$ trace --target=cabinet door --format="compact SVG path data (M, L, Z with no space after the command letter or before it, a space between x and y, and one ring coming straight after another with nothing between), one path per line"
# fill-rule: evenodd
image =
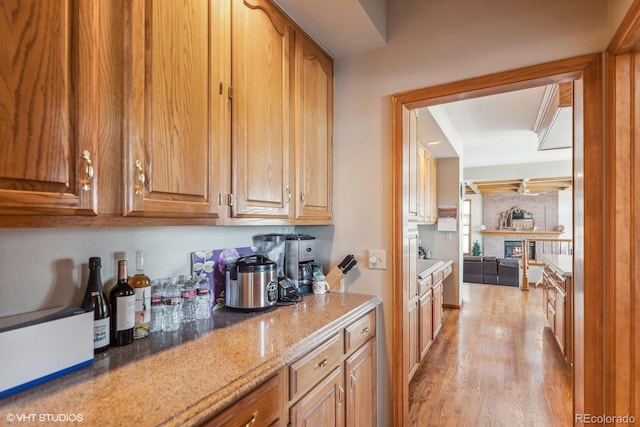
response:
M95 215L97 211L97 192L93 168L97 166L97 111L95 107L98 82L98 64L96 59L97 29L94 24L97 16L97 2L76 2L67 0L0 2L0 63L0 182L0 214L41 215Z
M213 161L219 159L218 149L221 143L220 117L225 101L220 93L221 47L218 42L223 20L221 3L199 0L185 2L134 0L127 2L125 43L124 138L124 215L175 217L218 217L218 191L220 167Z
M565 325L566 299L565 295L562 291L558 290L556 293L555 305L555 317L554 321L555 323L554 330L557 341L560 347L562 353L565 354Z
M409 329L408 333L409 347L409 378L411 379L419 364L419 325L419 319L418 302L411 302L409 308Z
M408 190L408 219L415 222L418 218L419 210L418 159L418 118L416 110L410 110L406 113L408 124L408 139L405 143L408 151L405 157L408 163L404 168L408 172L406 176L407 181L406 186Z
M442 310L443 296L442 281L433 286L433 339L435 340L440 331L442 327Z
M408 253L406 267L407 265L407 276L405 280L409 283L408 289L409 291L409 300L411 300L418 295L418 280L419 282L418 273L418 241L419 239L417 235L412 235L407 237L407 247Z
M437 161L433 156L429 156L428 164L429 170L429 179L427 189L427 210L425 215L427 222L434 224L437 220Z
M428 204L427 203L428 181L429 177L428 168L428 154L424 148L420 145L418 145L418 151L417 160L418 164L417 169L418 184L417 185L417 221L423 223L426 221Z
M296 174L295 220L322 220L329 221L332 217L332 154L333 150L332 139L333 95L333 62L307 37L299 31L295 33L294 98L294 146Z
M346 425L349 427L367 427L376 425L376 408L377 404L376 379L376 353L375 349L376 343L375 339L370 339L364 344L352 355L345 362L347 378L346 379L348 391L346 401Z
M231 125L232 147L232 216L239 218L289 218L291 194L290 139L290 95L289 80L291 63L290 56L293 38L291 28L284 17L271 2L264 0L233 0L231 49L232 63L232 112Z
M419 313L420 333L420 359L424 358L428 351L433 341L433 311L434 309L432 291L430 288L420 299L420 309Z
M326 378L311 390L301 399L294 405L290 409L290 422L292 426L325 426L329 425L334 426L341 427L345 425L345 401L343 379L343 371L341 367L338 367Z

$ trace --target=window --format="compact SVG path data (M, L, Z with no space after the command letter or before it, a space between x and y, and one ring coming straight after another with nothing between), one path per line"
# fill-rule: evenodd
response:
M461 217L462 223L463 240L462 244L463 254L468 256L471 252L471 200L466 199L462 201L462 213Z

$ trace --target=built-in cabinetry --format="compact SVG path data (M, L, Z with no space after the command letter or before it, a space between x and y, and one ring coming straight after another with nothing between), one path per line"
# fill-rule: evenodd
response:
M0 53L7 57L23 56L18 66L0 71L2 81L8 82L10 96L2 98L3 132L12 142L0 146L0 212L6 224L19 226L157 224L270 224L331 224L333 61L270 0L193 1L179 6L170 2L131 0L118 12L110 2L72 2L68 0L52 0L47 2L19 3L12 13L14 37L0 47ZM29 44L20 44L31 33ZM85 216L71 221L66 216Z
M97 129L98 119L95 104L95 90L98 80L98 66L96 47L98 35L92 24L98 8L97 2L74 2L70 0L53 0L41 2L18 2L4 5L3 35L0 49L3 65L0 69L2 92L0 102L0 214L26 217L25 222L37 222L37 215L95 215L97 211L96 173L98 134Z
M437 165L436 160L423 145L418 142L418 130L419 122L418 115L416 110L407 111L406 118L408 125L408 140L406 146L407 169L408 189L407 214L410 221L414 221L419 224L434 224L437 219L437 203L436 196L437 184L436 180L437 172Z
M285 393L285 374L281 371L273 377L257 387L239 400L233 405L212 419L204 423L202 427L270 426L282 425L283 415L281 396Z
M573 306L572 261L572 257L568 255L545 255L540 256L543 263L543 311L561 351L568 363L573 364Z
M435 224L437 219L437 205L436 196L437 184L436 180L437 174L437 163L435 158L431 155L427 149L420 144L417 146L418 153L417 157L418 161L418 180L417 189L418 207L417 222L424 224Z
M173 2L150 2L142 0L134 0L126 3L127 10L124 36L123 149L123 214L139 216L184 217L199 216L218 218L219 171L222 165L219 149L223 141L217 136L222 125L221 110L226 107L217 83L223 79L220 63L224 61L224 48L218 35L224 21L223 11L206 0L193 0L184 5ZM110 167L103 160L97 167Z
M417 369L420 363L439 334L442 328L443 304L443 280L452 273L452 261L432 261L426 270L420 272L420 276L416 275L415 286L415 296L409 300L409 377L411 378Z
M205 424L206 426L247 425L258 426L287 425L286 419L288 414L289 425L296 426L312 425L355 426L369 426L376 425L377 390L376 351L376 311L372 310L295 361L277 375L252 391Z

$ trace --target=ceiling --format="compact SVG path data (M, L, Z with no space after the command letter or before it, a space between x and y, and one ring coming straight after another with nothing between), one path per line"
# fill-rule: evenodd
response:
M441 142L427 147L436 158L461 157L463 169L508 166L506 165L544 164L561 161L572 161L572 129L571 108L562 108L558 110L544 145L540 147L539 135L535 131L537 118L548 97L549 89L545 86L429 107L420 111L420 116L430 124L420 127L430 129L426 135L421 135L421 142ZM386 0L275 0L277 4L316 40L330 55L337 59L386 45ZM518 177L518 182L503 179L502 190L509 192L518 191L526 178L530 193L542 190L534 190L538 179L531 175ZM497 178L480 185L480 181L470 181L472 187L484 191L499 192ZM547 175L557 179L557 172ZM570 177L560 177L565 184Z

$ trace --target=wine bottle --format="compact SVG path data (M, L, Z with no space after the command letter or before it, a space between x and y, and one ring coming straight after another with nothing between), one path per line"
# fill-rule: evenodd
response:
M134 339L143 338L148 336L150 332L151 304L151 283L149 277L144 274L144 253L141 249L136 252L136 271L135 275L129 278L129 284L134 288L135 294L135 316Z
M121 346L133 343L135 316L135 293L133 289L129 284L127 280L127 260L118 260L118 280L115 286L111 290L109 295L112 309L111 324L111 343L115 346Z
M100 270L101 268L101 257L89 257L89 277L87 287L81 307L94 312L94 352L97 353L106 350L110 344L110 310L106 295L104 291Z

